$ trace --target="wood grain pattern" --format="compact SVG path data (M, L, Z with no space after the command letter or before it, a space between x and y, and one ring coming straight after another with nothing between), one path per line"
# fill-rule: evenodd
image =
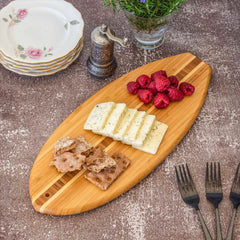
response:
M39 153L34 163L31 173L29 183L29 190L32 203L35 210L42 213L57 215L67 215L74 214L90 210L102 205L112 200L128 190L144 178L166 158L185 135L194 122L200 111L205 99L211 76L211 67L190 53L185 53L159 60L136 69L116 80L102 89L77 108L55 131L47 141ZM91 110L98 103L107 101L113 101L119 103L125 102L128 107L146 111L148 113L156 115L156 119L168 125L168 129L156 155L148 154L116 141L94 134L90 131L83 130L83 126ZM87 181L84 177L86 170L64 174L58 173L55 167L50 167L49 164L53 158L53 148L54 144L58 139L66 136L75 137L82 135L95 146L100 145L111 155L116 151L119 151L126 155L131 161L131 165L110 187L107 191L102 191L94 185ZM129 94L126 88L127 82L135 80L138 75L145 74L149 75L160 69L166 70L168 75L176 75L180 81L187 81L195 86L195 93L190 97L185 97L183 101L171 103L168 108L160 110L156 109L153 104L144 105L136 96Z

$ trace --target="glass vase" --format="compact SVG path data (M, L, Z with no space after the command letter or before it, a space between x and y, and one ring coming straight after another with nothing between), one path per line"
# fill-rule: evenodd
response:
M134 14L127 11L124 11L125 15L129 22L132 27L133 40L136 46L143 49L154 49L162 45L164 41L165 34L168 28L172 18L173 13L162 17L152 18L147 18L135 16Z

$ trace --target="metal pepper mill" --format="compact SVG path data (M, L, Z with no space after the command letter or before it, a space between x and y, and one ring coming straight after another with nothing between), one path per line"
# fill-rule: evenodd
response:
M102 78L107 77L113 74L117 66L116 60L113 53L114 51L114 42L118 42L121 46L125 47L128 41L127 37L122 40L122 39L115 37L115 35L114 31L104 24L101 25L103 26L99 26L94 29L91 34L91 54L88 59L87 62L87 67L90 73L95 76L98 77Z

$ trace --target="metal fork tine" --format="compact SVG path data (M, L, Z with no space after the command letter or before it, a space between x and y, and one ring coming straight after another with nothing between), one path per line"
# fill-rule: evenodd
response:
M192 178L190 172L190 171L187 164L186 163L186 167L188 175L191 185L193 189L193 190L197 192Z
M222 186L221 181L221 173L220 164L218 161L218 185L221 189L222 188L221 184Z
M177 182L179 190L181 195L183 196L184 187L184 183L182 181L180 177L178 168L175 166L175 170L177 178Z
M180 173L182 180L182 181L185 185L187 183L187 179L186 181L185 178L183 176L182 168L181 167L183 166L179 166Z
M179 183L182 188L184 184L184 180L181 176L180 171L180 166L178 166L177 168L176 166L176 171Z
M217 181L216 171L217 172L216 166L216 162L214 162L214 180Z
M231 190L232 192L236 187L237 189L237 184L238 180L237 182L238 175L240 164L239 162L237 169L233 182Z
M209 166L207 161L206 172L206 183L209 183Z
M213 180L213 170L212 161L210 164L210 179L212 183Z
M177 169L177 167L175 165L175 170L177 178L178 185L180 186L181 182Z
M188 179L188 177L187 177L184 165L182 165L182 169L183 169L184 176L187 182L189 182Z

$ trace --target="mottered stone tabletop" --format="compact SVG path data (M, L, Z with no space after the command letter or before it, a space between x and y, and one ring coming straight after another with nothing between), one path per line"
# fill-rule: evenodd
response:
M206 200L204 184L205 176L205 166L207 161L217 161L221 162L223 190L224 198L220 205L220 214L223 234L225 238L233 206L229 199L229 193L234 173L240 157L240 60L240 0L225 1L189 0L177 13L171 25L171 30L167 36L164 45L157 49L151 51L138 49L131 43L126 50L115 44L115 55L118 63L118 67L114 75L106 79L98 80L87 73L86 62L91 49L90 34L95 27L104 23L108 25L121 37L125 36L130 37L130 28L124 16L121 12L114 15L111 10L105 11L101 1L90 0L86 1L69 0L82 14L85 22L84 39L84 48L79 58L67 69L51 76L34 78L18 75L7 70L0 65L0 225L0 239L63 240L81 239L98 240L108 239L141 240L179 240L204 239L200 224L195 211L183 202L177 189L174 166L183 163L188 163L201 198L200 207L204 218L215 240L215 216L213 206ZM154 170L151 174L129 191L107 204L94 210L73 216L55 216L45 215L35 212L31 204L28 189L28 184L31 168L38 153L45 142L58 125L75 109L97 91L122 75L140 66L159 59L189 51L213 67L213 73L205 103L196 121L185 137L161 165ZM240 240L240 210L238 210L234 231L234 240ZM0 9L8 4L11 0L0 0Z

